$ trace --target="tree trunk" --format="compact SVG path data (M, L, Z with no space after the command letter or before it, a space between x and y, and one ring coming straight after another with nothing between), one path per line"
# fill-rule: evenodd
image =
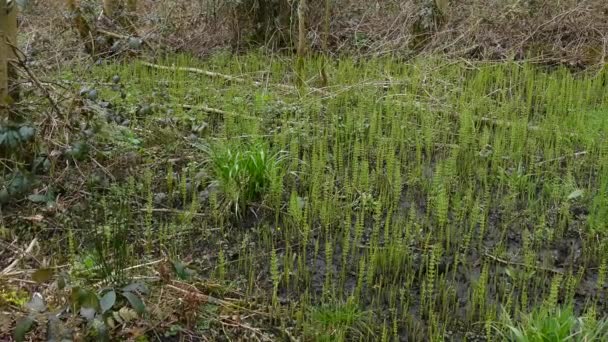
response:
M116 0L103 0L103 6L104 14L109 18L114 19L118 6L118 1Z
M11 80L16 78L16 70L12 64L17 61L14 48L17 46L17 6L14 0L11 7L9 7L6 0L0 0L0 31L1 33L0 50L2 50L0 58L0 105L3 109L2 118L8 117L8 106L10 102L18 99L18 92L17 88L11 89L12 84Z
M137 14L137 0L127 0L127 11L131 14Z
M138 0L126 0L126 5L124 8L125 13L119 17L121 17L123 25L129 30L130 30L132 34L137 34L137 25L138 17L137 6Z
M323 87L326 87L329 83L327 71L327 66L329 58L329 42L330 28L331 6L331 0L325 0L324 22L323 29L323 38L322 42L323 58L323 62L321 68L321 82Z
M93 37L90 27L87 22L82 15L79 7L75 0L67 0L67 5L70 16L72 20L72 24L74 28L78 33L82 41L84 42L87 53L94 53L94 46L92 41Z
M8 102L8 60L7 56L8 52L8 48L5 43L6 40L3 25L7 19L7 15L6 0L0 0L0 126L8 117L8 108L7 110Z
M307 0L300 0L299 2L297 14L298 16L298 39L297 54L299 58L303 58L306 52L307 45L306 42L306 22Z

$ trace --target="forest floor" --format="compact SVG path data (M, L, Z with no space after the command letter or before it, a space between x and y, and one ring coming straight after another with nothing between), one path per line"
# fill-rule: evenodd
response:
M205 60L178 55L150 64L142 60L102 61L95 66L59 68L38 84L24 84L21 111L37 115L17 128L22 140L12 148L12 158L32 168L5 176L0 265L0 340L22 334L32 340L64 339L258 341L421 340L486 340L506 338L509 324L539 309L572 308L576 315L592 320L606 315L606 224L608 217L608 69L572 73L564 68L542 68L522 62L485 63L429 57L405 61L392 58L309 58L296 73L293 57L252 53L243 55L216 54Z

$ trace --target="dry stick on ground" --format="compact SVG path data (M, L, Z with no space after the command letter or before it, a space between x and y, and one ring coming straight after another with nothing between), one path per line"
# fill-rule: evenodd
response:
M164 208L153 208L151 209L143 208L139 210L142 212L146 212L150 211L151 212L164 213L183 214L187 214L192 215L196 217L207 217L207 215L200 213L189 213L191 212L176 209Z
M493 119L485 117L482 117L474 119L487 123L499 126L509 127L513 126L513 123L508 121L497 119ZM543 132L543 128L538 126L530 125L528 125L527 128L528 131L539 132ZM559 133L571 137L577 137L576 133L564 132L563 133Z
M563 274L563 272L559 270L538 266L528 265L524 263L516 262L505 260L495 256L488 253L483 254L489 258L499 263L501 263L507 265L512 265L516 266L527 267L535 269L554 273L559 274Z
M228 300L224 300L220 299L201 293L199 289L194 286L195 285L180 282L173 280L172 283L174 284L169 284L165 285L165 287L184 294L189 295L193 295L204 301L208 302L215 305L226 307L233 309L237 309L245 311L267 317L272 317L269 313L259 311L240 306L234 302ZM179 286L187 286L193 290L188 290Z
M259 121L263 121L263 119L258 117L226 111L214 108L208 107L204 105L196 105L182 104L181 107L185 109L192 110L198 110L209 113L222 115L236 117L244 118Z
M19 255L1 272L0 271L0 275L5 275L9 273L19 262L21 260L26 256L31 253L37 242L37 238L34 238L30 243L24 252Z
M162 70L177 71L187 72L199 74L207 76L213 78L220 78L231 82L240 83L245 83L249 82L248 80L242 78L209 71L191 67L185 67L165 66L151 63L147 62L142 62L143 65L153 68ZM297 88L293 86L282 84L273 84L273 86L289 91L297 92ZM258 87L264 87L267 85L262 82L252 80L251 83ZM312 92L318 92L324 94L326 93L323 89L314 88Z
M571 155L563 156L552 159L541 161L536 164L538 166L548 163L554 162L557 161L561 161L570 157L575 158L589 154L588 153L588 151L580 151L582 152L577 152Z
M232 303L207 295L203 294L198 291L191 291L175 286L176 285L167 284L166 287L178 292L189 295L193 295L204 301L215 305L222 306L232 306Z

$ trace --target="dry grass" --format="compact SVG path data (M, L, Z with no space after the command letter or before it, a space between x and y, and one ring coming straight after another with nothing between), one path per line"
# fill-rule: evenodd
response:
M423 37L423 43L414 50L413 41L417 38L414 27L429 14L421 10L426 0L378 0L373 2L354 0L336 0L332 11L331 32L329 47L333 53L379 55L394 53L406 56L441 53L456 57L490 60L519 59L526 58L549 64L568 64L574 67L587 66L605 62L608 45L608 2L601 0L568 0L557 2L550 0L464 0L449 8L441 25L434 27L430 35ZM165 1L141 0L139 8L141 13L138 34L155 48L154 52L169 51L187 52L197 56L205 56L217 51L246 45L246 33L252 28L237 19L234 8L229 1L212 0L190 1L179 0ZM69 29L67 15L60 1L37 1L22 18L22 43L32 53L44 53L46 63L62 63L69 59L83 58L74 32ZM313 49L320 49L322 44L322 1L311 1L309 40ZM108 24L97 20L101 5L89 0L81 2L90 21L104 28L108 28ZM110 26L110 31L128 35L126 30ZM298 25L294 21L291 26L293 38Z

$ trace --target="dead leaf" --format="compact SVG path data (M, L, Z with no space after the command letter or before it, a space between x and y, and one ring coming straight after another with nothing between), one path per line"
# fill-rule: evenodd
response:
M136 311L127 307L122 307L118 312L120 317L125 323L131 321L132 321L138 318L138 315Z
M1 312L0 313L0 331L9 331L12 323L12 320L8 314Z
M42 222L44 220L44 216L40 214L37 214L37 215L26 217L22 217L22 219L33 222Z

